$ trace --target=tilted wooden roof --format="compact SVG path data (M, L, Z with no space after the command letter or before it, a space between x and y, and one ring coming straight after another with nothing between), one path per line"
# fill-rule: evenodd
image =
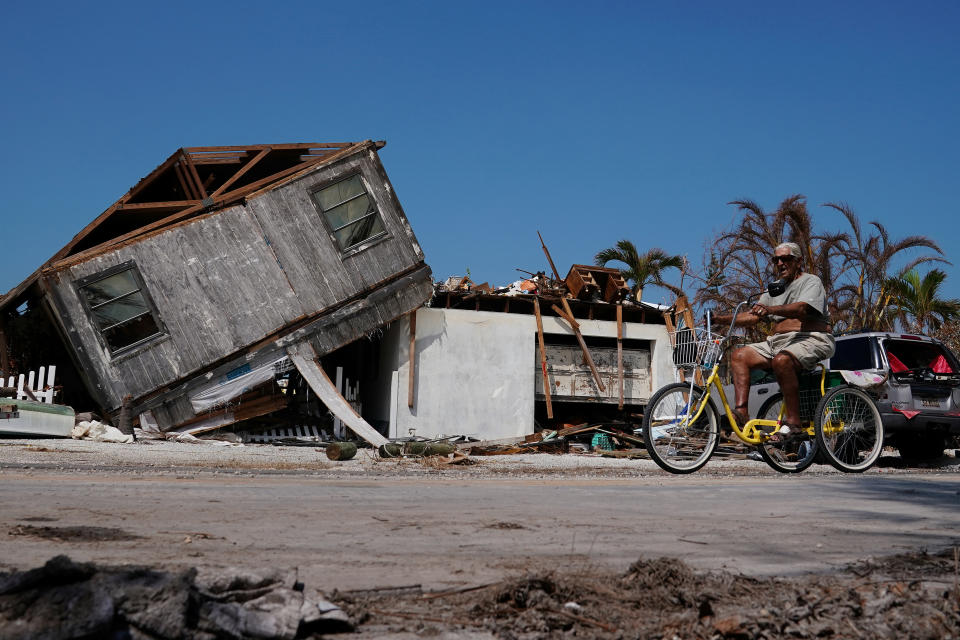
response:
M35 282L42 271L59 263L74 262L195 216L239 202L252 193L268 188L290 177L352 153L366 145L381 147L386 143L367 141L361 142L329 143L292 143L264 145L189 147L179 149L85 227L64 247L23 282L0 299L0 307L5 307L23 294Z

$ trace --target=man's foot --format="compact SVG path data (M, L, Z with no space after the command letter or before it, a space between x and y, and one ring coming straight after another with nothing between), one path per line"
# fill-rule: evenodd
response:
M737 422L738 426L743 427L749 420L748 407L744 406L737 406L731 409L731 411Z
M799 425L793 425L783 422L779 430L772 433L768 437L767 442L775 446L784 446L789 443L804 439L808 436L807 432Z

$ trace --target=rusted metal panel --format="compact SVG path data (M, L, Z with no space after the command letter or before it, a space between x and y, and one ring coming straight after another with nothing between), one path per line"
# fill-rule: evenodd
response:
M596 383L589 368L583 364L583 353L577 345L546 344L547 372L552 398L555 402L572 401L618 404L620 400L618 373L618 349L614 347L591 347L590 352L606 391L601 392ZM651 359L649 349L623 349L623 391L625 404L642 404L651 397ZM538 399L544 399L542 376L536 376L536 392ZM540 350L537 346L535 362L540 363Z

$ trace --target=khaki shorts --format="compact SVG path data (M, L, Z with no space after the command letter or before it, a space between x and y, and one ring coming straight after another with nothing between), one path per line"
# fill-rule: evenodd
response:
M751 344L747 345L769 361L780 352L785 351L794 356L804 369L813 369L818 362L832 356L835 350L835 340L831 334L820 332L788 332L770 335L765 342Z

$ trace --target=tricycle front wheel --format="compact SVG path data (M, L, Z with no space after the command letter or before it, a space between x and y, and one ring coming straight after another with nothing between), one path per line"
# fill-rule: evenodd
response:
M681 383L673 383L662 388L655 393L644 411L643 434L646 448L652 459L664 470L677 474L685 474L695 472L703 466L713 454L719 442L719 416L700 386ZM700 407L701 402L705 402L703 410L695 421L690 421Z

